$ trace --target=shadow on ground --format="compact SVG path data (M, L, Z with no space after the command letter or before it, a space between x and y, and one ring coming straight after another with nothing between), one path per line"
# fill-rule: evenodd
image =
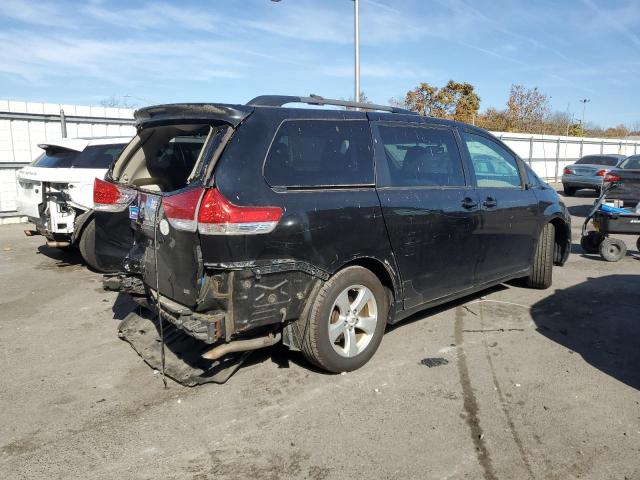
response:
M78 250L72 247L63 249L50 247L45 244L37 247L38 253L43 255L55 261L57 267L73 266L84 265L84 262Z
M593 207L593 205L576 205L572 206L569 206L568 209L570 213L572 216L586 218L586 217L589 213Z
M592 198L598 198L599 194L594 190L588 189L579 190L573 195L570 196L566 195L561 189L557 192L563 197Z
M211 362L203 361L201 355L212 347L192 338L165 321L164 330L167 365L171 372L169 376L183 385L192 385L196 383L207 383L200 380L192 382L194 375L200 377L207 375L206 371ZM159 369L159 358L160 326L156 316L151 312L138 306L129 295L120 293L113 305L113 318L119 321L126 320L130 312L135 312L137 316L146 318L149 322L141 323L137 320L133 329L124 329L130 333L123 334L122 323L120 328L121 338L125 338L144 360L154 369ZM288 368L292 363L319 374L329 375L331 374L309 363L300 352L292 351L287 347L279 343L274 346L253 351L242 363L242 369L268 361L275 363L280 368ZM507 289L506 285L499 285L439 306L421 311L393 325L389 325L385 331L388 333L410 323L422 320L446 310L451 309L488 294ZM144 341L139 340L143 332Z
M509 288L508 284L500 284L493 287L460 298L456 300L450 301L441 305L423 310L421 310L402 320L397 323L388 325L386 329L386 333L391 332L405 325L415 322L420 321L437 314L465 304L471 301L476 300L490 294L502 291ZM518 281L514 279L511 283L517 286Z
M591 278L584 282L566 289L558 290L552 295L538 302L531 307L531 314L539 333L580 355L589 364L616 379L636 389L640 389L640 298L637 292L640 285L640 275L610 275L605 277Z
M203 359L202 354L214 347L191 337L165 320L161 326L155 313L136 304L128 294L119 293L112 307L113 319L121 322L119 328L119 336L133 347L132 356L137 352L154 370L160 370L162 362L161 339L164 335L166 368L167 376L186 386L190 386L211 381L220 384L219 377L224 377L224 371L232 375L236 364L239 359L241 369L270 360L280 368L289 368L290 362L320 373L327 373L316 369L306 361L300 352L289 351L287 347L279 343L272 347L259 349L240 359L241 354L231 355L222 359L220 364Z

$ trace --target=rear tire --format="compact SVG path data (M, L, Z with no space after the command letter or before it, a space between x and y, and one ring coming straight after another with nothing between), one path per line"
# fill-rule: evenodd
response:
M384 334L389 312L389 299L381 283L375 274L363 267L352 266L338 272L321 287L309 311L308 318L304 328L301 350L307 360L324 370L335 373L356 370L368 362L378 348Z
M594 254L599 253L599 249L600 245L605 237L601 233L593 231L589 231L586 236L581 237L580 242L582 249L588 254Z
M539 238L534 257L531 274L525 280L525 285L530 288L541 289L545 289L550 287L552 283L552 275L553 265L555 229L553 224L547 223L543 228Z
M640 238L639 236L636 242L636 248L639 253L640 251Z
M564 185L563 186L563 190L565 195L568 196L574 196L577 190L577 188Z
M605 238L600 245L599 249L601 254L602 258L609 262L616 262L622 259L626 254L627 249L625 243L621 240L614 238Z
M81 234L78 244L81 255L86 264L93 270L99 272L104 272L98 265L95 252L95 225L94 220L92 217L87 223Z

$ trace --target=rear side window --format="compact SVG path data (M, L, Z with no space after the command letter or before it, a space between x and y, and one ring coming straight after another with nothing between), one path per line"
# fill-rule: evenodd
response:
M463 133L462 135L470 156L474 170L478 187L505 188L514 188L521 187L521 181L516 158L498 143L483 136L467 133Z
M125 145L117 144L115 145L102 145L88 146L82 152L56 147L49 147L44 154L32 163L32 166L50 168L83 168L106 169L110 166L122 150Z
M625 169L640 169L640 156L629 156L620 166L620 168Z
M274 187L315 187L373 185L374 175L371 140L368 121L330 120L290 120L282 123L273 141L265 162L264 175L268 184Z
M416 126L379 126L378 129L382 143L388 174L388 180L380 167L379 186L405 187L414 186L465 186L465 181L460 154L453 134L451 130Z

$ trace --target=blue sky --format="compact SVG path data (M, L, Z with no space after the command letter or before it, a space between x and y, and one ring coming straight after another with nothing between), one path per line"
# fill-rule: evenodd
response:
M115 0L76 1L48 0L1 0L0 5L0 98L63 103L96 104L112 95L139 104L190 101L244 102L259 94L319 94L327 97L348 98L353 95L353 3L349 0L232 0L139 2ZM604 1L450 0L361 0L361 42L362 88L371 100L382 104L424 81L441 86L451 79L472 83L481 97L481 109L504 106L512 82L537 87L550 96L553 109L581 113L580 98L590 98L585 119L604 126L640 123L640 32L640 2L629 0Z

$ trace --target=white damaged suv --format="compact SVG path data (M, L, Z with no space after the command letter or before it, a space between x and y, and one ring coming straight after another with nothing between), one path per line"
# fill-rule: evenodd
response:
M28 236L39 234L45 236L49 247L66 248L77 247L86 263L93 269L99 270L94 254L93 187L95 178L102 179L110 166L131 138L125 137L103 137L99 138L65 138L37 145L45 151L30 164L17 172L17 202L19 214L27 217L35 226L35 230L24 230Z

